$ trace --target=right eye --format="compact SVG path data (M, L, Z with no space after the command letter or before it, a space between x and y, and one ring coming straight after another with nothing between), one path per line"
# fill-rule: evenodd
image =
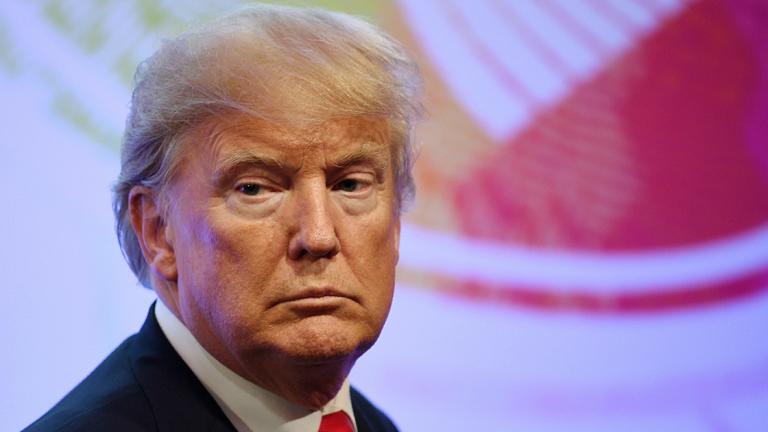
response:
M263 186L256 183L244 183L237 186L236 190L246 195L255 196L262 192Z

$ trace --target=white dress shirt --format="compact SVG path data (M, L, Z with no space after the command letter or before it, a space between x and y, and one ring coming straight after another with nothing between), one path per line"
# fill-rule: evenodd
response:
M322 415L341 410L348 414L357 429L353 413L348 378L343 384L338 394L320 410L312 410L295 404L248 381L223 365L205 350L180 320L158 299L155 308L155 315L163 332L175 350L189 367L216 401L231 422L239 432L318 432Z

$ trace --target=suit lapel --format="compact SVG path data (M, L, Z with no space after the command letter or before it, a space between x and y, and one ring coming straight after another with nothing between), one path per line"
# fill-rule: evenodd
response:
M355 420L357 428L357 432L374 432L371 423L370 425L370 420L366 414L358 409L358 407L353 405L353 411L355 416Z
M357 428L357 432L375 432L375 429L372 423L372 419L370 417L370 411L368 408L368 401L355 389L351 387L351 398L353 407L353 411Z
M130 358L132 370L151 405L159 431L236 431L215 401L171 346L156 321L153 304L142 328L135 339L130 351Z
M351 388L351 396L354 414L357 425L358 432L397 432L396 426L380 411L373 405L361 394L355 388Z

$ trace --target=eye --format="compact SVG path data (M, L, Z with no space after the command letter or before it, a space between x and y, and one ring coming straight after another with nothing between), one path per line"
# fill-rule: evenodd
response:
M237 190L245 195L254 196L258 195L262 190L262 186L258 184L254 183L244 183L236 187Z
M345 179L341 181L336 184L335 189L340 190L346 192L354 192L360 189L362 183L358 180L349 178L350 179Z

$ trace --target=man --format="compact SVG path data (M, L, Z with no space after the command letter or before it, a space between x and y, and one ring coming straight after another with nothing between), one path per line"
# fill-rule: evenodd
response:
M347 377L356 360L377 340L391 303L398 252L400 213L413 191L411 130L419 111L420 79L416 66L397 43L367 23L345 15L316 10L261 5L249 7L172 40L139 67L123 144L121 175L114 191L118 238L131 267L143 285L153 288L159 297L140 332L126 340L94 372L28 430L91 430L396 431L390 420L348 385Z

